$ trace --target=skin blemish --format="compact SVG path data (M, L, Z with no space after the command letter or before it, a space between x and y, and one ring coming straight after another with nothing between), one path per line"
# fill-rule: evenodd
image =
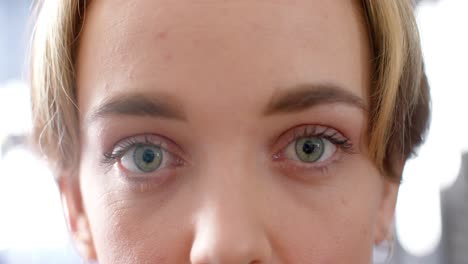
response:
M168 34L168 31L166 30L163 31L158 33L156 37L156 39L166 39Z
M165 61L171 61L172 59L172 54L168 53L165 53L163 57Z
M343 196L342 198L341 196L340 201L343 206L347 206L347 203L345 198Z

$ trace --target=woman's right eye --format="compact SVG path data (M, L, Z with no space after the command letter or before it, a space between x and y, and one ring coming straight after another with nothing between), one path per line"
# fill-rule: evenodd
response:
M170 158L170 154L169 154L159 146L147 145L143 144L139 144L130 148L124 153L120 159L121 165L127 170L134 173L150 173L155 171L159 169L167 164L167 159Z
M172 143L168 140L157 136L145 135L128 138L121 141L113 148L112 152L104 153L103 165L104 164L112 165L117 164L120 169L127 173L127 175L135 174L137 175L153 173L168 167L177 167L184 164L183 159L179 157L184 153L180 152L177 146Z

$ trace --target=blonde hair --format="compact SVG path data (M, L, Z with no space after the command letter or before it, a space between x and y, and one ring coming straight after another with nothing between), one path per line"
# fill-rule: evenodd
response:
M427 127L429 115L429 95L427 81L424 73L418 32L413 13L413 7L408 0L362 0L362 12L367 21L373 56L373 85L370 96L369 145L370 153L377 167L390 179L399 181L401 177L395 168L396 164L402 164L422 141ZM31 67L31 75L33 122L33 140L40 151L51 163L57 175L66 170L74 170L79 163L79 128L76 102L75 61L77 42L83 21L87 4L85 0L49 0L38 2L37 7L38 12L32 45Z

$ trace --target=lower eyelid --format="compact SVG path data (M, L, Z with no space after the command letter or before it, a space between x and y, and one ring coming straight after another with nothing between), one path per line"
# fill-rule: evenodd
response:
M125 185L134 190L139 192L150 191L157 187L162 185L169 181L173 178L175 178L177 174L176 169L172 169L164 168L158 171L148 173L144 174L140 174L127 171L125 169L119 168L116 173L119 174L119 179L123 181Z
M335 153L328 159L324 161L315 162L313 163L309 163L303 162L299 160L293 160L282 157L278 158L274 161L276 168L277 166L280 170L284 170L286 174L295 172L300 171L311 171L320 170L326 169L343 159L343 151L337 149Z

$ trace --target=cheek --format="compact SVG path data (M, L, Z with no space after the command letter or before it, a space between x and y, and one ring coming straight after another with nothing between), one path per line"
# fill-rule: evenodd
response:
M84 205L91 230L96 253L100 264L139 263L185 263L190 250L190 232L185 228L189 226L188 222L183 221L189 218L186 212L190 212L188 200L185 195L179 195L188 192L175 183L164 192L150 192L143 194L138 194L130 190L118 179L110 174L106 174L92 163L83 159L81 168L80 181ZM175 189L179 194L175 194Z
M371 251L373 243L373 212L361 204L366 201L359 199L348 199L346 202L344 197L335 199L329 196L327 198L328 202L322 206L312 205L300 208L294 207L290 213L286 214L278 221L272 233L278 235L279 244L283 244L284 252L288 253L288 263L369 263L372 252Z
M291 253L289 263L370 263L372 255L372 250L374 239L374 229L378 219L380 195L380 176L371 163L365 160L356 159L351 163L344 163L328 173L334 179L322 185L306 188L289 186L282 200L281 221L277 221L273 233L278 234L278 241L284 245L285 251Z
M101 196L99 203L94 202L93 208L88 210L88 217L92 230L95 247L100 263L184 263L182 256L188 256L189 249L190 233L183 228L189 224L182 221L188 217L178 209L171 209L167 206L157 197L133 198L122 194L122 190L108 193ZM171 203L171 208L181 208L185 206L175 201Z
M256 206L258 210L252 216L251 223L263 222L274 256L282 263L370 263L371 252L373 243L373 230L377 216L379 195L379 177L370 164L359 160L353 160L352 164L344 163L329 172L330 180L323 184L312 185L277 175L273 178L271 171L264 170L258 174L264 183L251 194L258 198L253 200L250 206ZM197 179L196 174L173 182L162 192L153 191L142 194L129 191L123 184L109 175L103 173L96 164L82 156L80 180L85 209L91 228L96 251L101 264L112 263L187 263L196 233L192 220L197 211L201 195L217 188L207 188L213 185L213 181L205 185L201 182L193 184L182 179ZM229 208L221 212L229 214ZM261 197L269 197L262 201Z

